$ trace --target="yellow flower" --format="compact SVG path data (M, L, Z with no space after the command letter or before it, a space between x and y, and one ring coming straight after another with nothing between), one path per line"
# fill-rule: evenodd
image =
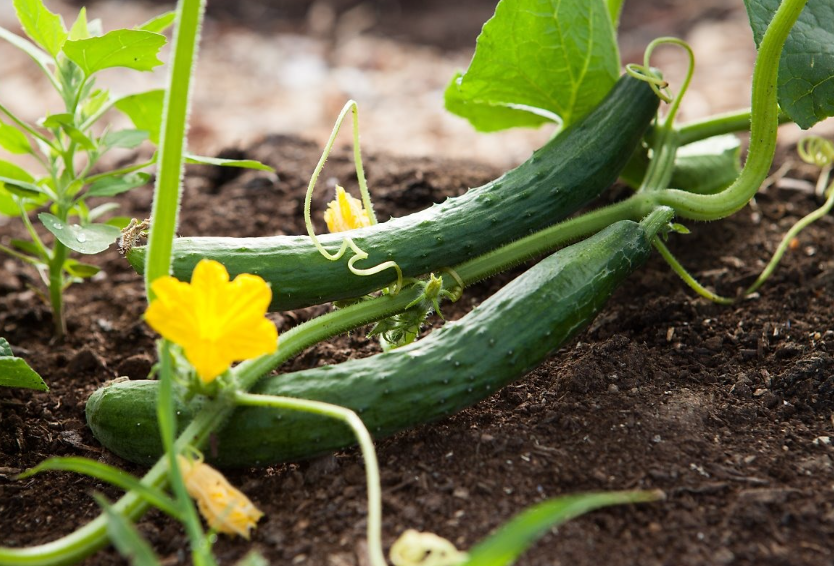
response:
M178 461L188 494L196 501L200 512L211 528L221 533L236 534L248 540L252 529L263 515L245 495L231 485L223 475L200 459L193 461L178 455Z
M324 214L324 219L330 232L332 233L346 231L371 225L371 222L367 211L363 209L361 201L348 194L341 186L336 186L336 198L328 204L328 207Z
M272 296L270 288L262 278L248 274L238 275L231 283L226 268L217 261L203 259L194 268L190 284L171 277L161 277L153 282L151 288L156 297L146 310L145 319L151 327L164 337L181 346L185 355L203 382L208 383L228 369L233 362L252 358L275 351L278 337L274 324L264 317Z

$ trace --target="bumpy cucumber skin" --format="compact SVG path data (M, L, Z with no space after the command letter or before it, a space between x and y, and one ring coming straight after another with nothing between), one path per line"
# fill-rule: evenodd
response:
M592 237L547 257L456 322L450 322L420 341L393 351L345 363L265 378L253 392L324 401L354 409L374 436L380 437L448 415L473 404L524 375L594 319L615 288L650 255L650 239L640 224L622 220ZM354 444L352 432L341 423L319 416L289 411L248 407L238 409L217 436L205 456L220 467L246 467L302 459ZM87 402L87 421L97 439L107 448L130 461L150 465L162 454L155 422L156 381L128 381L97 390ZM177 407L182 429L201 405L199 401Z
M596 198L616 180L656 113L659 100L645 82L625 75L592 112L534 153L529 160L490 183L417 213L351 232L350 236L359 247L369 253L369 258L356 264L366 269L389 260L396 261L406 277L414 277L461 263L562 220ZM203 258L215 259L224 264L232 276L241 273L257 274L272 284L273 296L270 310L286 310L364 295L391 283L395 276L392 269L373 276L359 277L349 273L346 260L328 261L316 250L308 236L277 236L261 238L230 238L214 237L180 238L174 241L172 270L177 279L188 280L196 263ZM327 250L336 253L342 242L344 234L323 234L319 239ZM144 269L145 247L136 247L128 255L129 262L139 273Z

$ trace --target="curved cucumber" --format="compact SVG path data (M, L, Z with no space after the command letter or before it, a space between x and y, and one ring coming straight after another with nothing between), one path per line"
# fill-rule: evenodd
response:
M455 412L482 399L528 372L593 319L617 286L649 256L655 227L648 232L642 224L622 220L588 239L553 254L527 271L456 322L451 322L416 343L385 353L345 363L264 378L252 392L324 401L354 409L374 436L384 436ZM355 441L349 427L321 416L289 411L248 407L238 409L217 436L205 456L220 467L243 467L299 459L351 445ZM157 381L126 381L96 390L86 404L87 420L96 438L107 448L130 461L149 465L162 454L155 413ZM177 407L181 430L203 404L200 397Z
M356 264L365 269L390 260L396 261L406 277L413 277L458 264L558 222L596 198L616 180L656 113L659 100L645 82L626 75L619 80L607 96L591 113L536 151L529 160L490 183L417 213L351 232L352 241L369 254L369 258ZM224 264L232 276L242 273L255 273L271 283L273 292L272 310L287 310L324 302L361 296L390 284L395 278L391 269L372 276L358 277L347 269L347 260L329 261L318 252L308 236L278 236L259 238L202 237L175 239L173 251L173 276L187 281L199 259L212 258ZM129 262L139 273L144 269L145 247L135 247L128 255ZM319 238L328 251L337 252L345 234L324 234Z

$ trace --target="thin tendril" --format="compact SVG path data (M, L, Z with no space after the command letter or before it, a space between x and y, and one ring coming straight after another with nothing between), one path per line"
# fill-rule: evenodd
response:
M690 274L686 270L663 243L659 239L655 238L653 245L670 266L679 276L683 281L699 295L709 300L720 304L729 305L734 303L734 299L720 296L710 291L703 286Z
M337 136L348 111L352 111L354 162L364 207L372 225L377 223L370 198L361 158L359 142L358 109L355 101L349 100L341 110L321 157L316 166L309 182L304 203L304 220L307 231L314 245L322 256L331 261L336 261L342 258L349 248L354 254L348 262L348 268L354 275L361 276L374 275L388 269L394 269L397 274L397 281L391 289L391 294L397 294L403 287L403 275L399 266L393 261L387 261L369 268L356 268L356 262L369 258L368 253L363 250L349 237L345 236L339 249L336 253L331 253L326 250L316 235L311 218L312 195L319 176L331 152Z

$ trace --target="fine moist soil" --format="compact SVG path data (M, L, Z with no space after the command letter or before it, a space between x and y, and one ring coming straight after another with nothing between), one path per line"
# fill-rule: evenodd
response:
M762 564L834 565L834 470L830 437L834 436L834 340L832 218L828 216L801 234L760 294L732 306L719 306L693 295L656 255L620 288L599 317L579 337L523 379L457 415L377 441L384 505L383 541L387 549L406 528L433 531L465 550L523 509L547 498L590 491L660 489L666 501L599 510L551 531L519 560L520 565L555 565L635 564L646 565ZM50 312L29 286L40 286L34 273L12 260L4 260L0 282L0 332L47 381L49 393L0 389L0 537L3 545L19 547L49 542L71 532L100 513L91 493L117 498L118 490L71 473L51 473L19 481L16 474L52 456L84 456L140 474L144 471L102 449L84 424L84 403L91 392L116 376L144 379L154 361L154 335L140 319L145 305L142 281L113 249L88 259L104 269L94 280L72 286L67 294L68 339L54 343ZM214 549L222 564L232 564L253 547L273 564L366 565L366 500L363 464L357 448L316 459L227 474L265 513L250 542L221 535ZM277 168L277 176L231 169L189 168L179 234L245 236L302 233L302 195L321 148L305 140L275 135L249 148L229 150L226 156L259 158ZM819 204L808 189L814 171L796 167L788 174L799 181L776 183L731 219L709 224L691 224L692 235L671 237L670 245L684 265L704 283L730 296L753 281L788 227ZM380 219L407 214L492 179L500 172L482 164L436 159L405 159L373 154L366 158L366 170ZM336 363L379 351L364 329L313 347L278 371ZM137 524L167 565L190 562L182 526L152 511ZM342 148L329 160L313 209L318 220L336 181L356 191L349 150ZM517 275L519 269L467 289L462 300L442 308L447 319L456 319ZM120 198L125 215L148 217L152 191L146 186ZM281 332L330 308L321 306L269 315ZM110 548L87 560L85 564L123 564L123 560ZM24 235L17 224L0 225L0 243ZM628 193L615 187L608 200Z

